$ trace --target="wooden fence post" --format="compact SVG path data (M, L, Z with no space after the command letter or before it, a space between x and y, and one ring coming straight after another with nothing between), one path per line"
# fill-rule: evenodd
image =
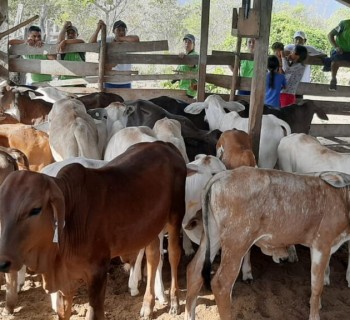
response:
M236 48L236 52L234 64L232 80L230 95L229 99L230 101L235 100L235 92L237 87L239 74L240 56L239 58L241 48L241 44L242 40L241 36L238 35L237 40Z
M106 50L106 25L103 25L101 29L101 43L99 55L99 67L98 84L98 88L100 92L103 92L104 90L104 85L103 87L104 81L105 70Z

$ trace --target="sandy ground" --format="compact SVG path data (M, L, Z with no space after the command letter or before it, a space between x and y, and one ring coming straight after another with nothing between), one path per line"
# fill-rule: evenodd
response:
M310 294L310 257L308 248L298 246L299 263L291 263L278 264L274 263L271 258L262 254L258 248L253 248L252 259L254 281L250 284L244 283L239 277L233 289L233 305L234 319L243 320L252 320L279 319L293 320L308 319L309 307L308 303ZM331 285L323 290L321 320L349 319L350 309L350 292L345 277L347 262L347 250L343 246L334 255L331 260ZM139 319L138 315L142 302L142 297L131 297L128 292L127 285L128 276L120 264L110 268L105 305L105 311L106 319L121 320ZM2 320L18 319L49 320L57 318L50 309L49 296L44 293L39 281L33 281L28 275L25 285L19 297L19 305L15 310L15 314L10 316L0 316ZM213 295L209 291L202 289L198 301L196 311L197 315L196 319L203 320L218 320L219 318ZM189 260L185 258L181 261L180 272L181 304L181 314L175 317L168 316L168 306L156 305L153 319L183 319L186 288L185 269ZM86 287L81 287L74 300L72 320L84 319L87 308L87 303ZM164 273L165 287L169 288L169 266L165 264ZM4 300L4 291L1 291L0 300ZM144 292L144 283L141 283L141 292ZM1 308L5 304L1 302Z

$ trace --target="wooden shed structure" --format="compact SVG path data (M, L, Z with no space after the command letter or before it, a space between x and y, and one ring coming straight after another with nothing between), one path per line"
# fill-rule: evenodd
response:
M145 41L138 43L123 43L111 46L105 43L105 32L102 38L102 45L96 44L82 44L68 45L65 52L96 52L99 56L99 62L76 62L57 60L25 60L17 57L21 54L57 53L56 45L46 45L41 48L33 48L23 45L8 47L8 35L12 32L36 19L35 17L9 30L8 25L8 0L0 0L0 78L7 79L9 71L20 72L46 73L56 75L79 75L90 81L98 83L98 89L90 88L64 88L68 90L84 94L103 89L103 82L115 79L129 81L136 80L167 80L178 79L179 75L170 74L154 75L141 75L136 72L125 73L116 71L110 71L105 68L105 63L160 64L199 64L199 70L198 75L184 74L179 78L190 78L194 76L198 77L198 100L202 101L206 98L205 83L209 82L231 90L231 95L225 99L236 99L235 89L251 90L250 105L249 130L252 138L254 153L258 155L260 132L264 97L265 93L265 82L259 79L265 79L273 0L264 0L242 1L242 8L233 9L232 34L237 37L237 46L235 52L214 52L208 55L208 33L210 9L210 0L202 0L201 31L201 43L199 57L189 56L182 59L175 55L153 53L149 54L138 54L142 52L152 52L168 50L167 41ZM341 96L350 97L349 87L340 86L336 92L328 92L328 85L313 83L303 83L298 90L297 94L320 96L325 97L324 101L319 102L327 113L344 114L350 114L350 105L345 102L333 102L326 99ZM118 93L126 99L135 99L140 97L147 99L162 95L166 95L190 101L182 90L152 89L107 89L107 91ZM312 126L311 134L316 136L337 137L350 137L350 125L325 125L321 124ZM255 60L254 69L255 78L251 79L238 77L239 58ZM233 76L208 74L206 65L234 65L234 71ZM245 37L256 37L255 56L240 52L241 40ZM321 64L322 62L316 58L308 58L307 64ZM350 0L336 0L345 5L350 6Z

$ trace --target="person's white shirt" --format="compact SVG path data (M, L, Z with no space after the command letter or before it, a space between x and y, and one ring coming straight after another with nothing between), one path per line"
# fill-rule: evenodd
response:
M119 64L113 67L112 66L112 70L121 71L131 71L132 69L132 65L130 64ZM109 36L107 37L106 38L106 42L109 43L113 42L115 37L113 36ZM117 84L121 85L130 84L130 82L123 82L117 81L119 82L108 82L110 83Z
M305 82L310 83L311 81L311 66L306 64L305 65L305 69L301 82ZM313 46L305 45L304 46L307 50L309 56L311 56L326 55L321 51L320 51L314 47ZM295 44L289 44L284 47L284 50L287 51L292 52L295 48Z

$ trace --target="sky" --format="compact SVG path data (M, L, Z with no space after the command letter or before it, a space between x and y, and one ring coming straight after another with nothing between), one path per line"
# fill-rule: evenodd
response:
M316 9L319 14L320 15L326 18L327 18L332 15L335 11L341 8L345 8L347 7L334 0L285 0L283 1L292 4L290 5L295 5L299 3L306 5L304 6L309 6L311 5ZM182 4L190 2L192 0L178 0L179 3Z

